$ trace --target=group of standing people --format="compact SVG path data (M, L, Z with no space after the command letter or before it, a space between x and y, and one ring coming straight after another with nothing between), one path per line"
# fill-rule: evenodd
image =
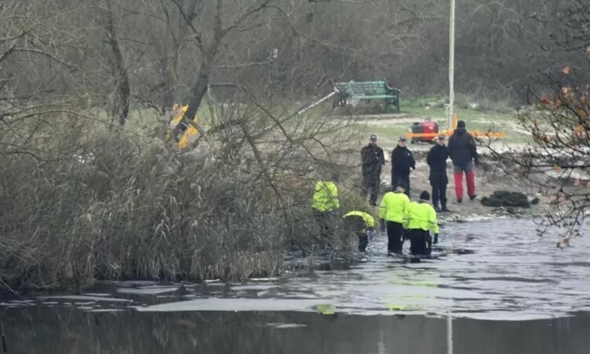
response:
M439 229L437 219L437 212L448 212L446 190L448 184L447 169L447 161L450 156L453 164L455 192L459 204L463 200L463 174L466 175L468 197L472 200L476 199L473 163L480 164L474 139L467 131L464 121L458 121L457 128L449 140L447 147L445 135L440 135L437 139L437 144L428 151L426 161L430 168L429 181L432 188L432 195L427 191L422 191L417 201L411 202L410 173L416 169L416 162L412 153L406 146L406 138L400 137L397 145L391 153L391 188L381 199L379 219L381 232L388 232L388 253L401 254L405 239L411 242L410 252L416 255L430 255L433 244L438 242ZM365 198L369 195L370 206L377 206L381 181L381 172L386 163L383 149L377 146L377 135L371 135L369 144L361 149L363 179L362 184L362 194ZM337 187L333 181L317 181L312 206L316 220L320 228L320 236L329 236L330 226L337 215L340 207ZM369 214L363 211L353 210L343 216L345 227L356 234L359 239L359 251L365 252L369 239L375 235L375 219Z
M463 202L463 173L466 177L467 193L470 200L474 200L476 196L475 189L475 179L473 164L480 164L474 137L466 129L465 121L458 121L457 128L450 138L447 147L445 135L440 135L437 139L437 144L428 152L426 161L430 168L429 181L432 188L432 204L437 212L448 212L446 190L448 184L447 169L447 160L451 158L453 165L455 192L458 204ZM363 183L362 190L363 197L370 193L369 204L376 207L380 188L382 167L386 164L383 149L377 145L377 135L371 135L369 144L361 149ZM411 192L410 173L415 170L416 162L412 153L407 147L405 137L400 137L397 145L391 153L391 188L396 189L399 184L403 182L405 194L410 198Z
M476 199L473 164L479 164L479 158L474 138L468 132L464 121L458 121L457 127L446 146L446 136L440 135L435 146L431 148L427 155L426 161L429 167L429 181L433 192L422 191L417 201L411 203L410 173L416 169L416 161L411 151L406 147L406 137L400 137L397 145L391 153L391 191L387 192L382 199L380 217L381 231L387 231L388 241L388 251L392 253L401 253L404 241L408 239L412 242L410 249L413 254L430 255L432 243L438 243L438 233L437 212L448 212L446 192L448 183L447 170L447 160L451 158L454 174L455 192L458 204L463 202L463 174L466 174L467 193L470 200ZM361 149L363 180L362 193L365 197L370 193L370 204L376 207L381 181L381 171L385 163L383 148L377 147L377 137L371 134L369 144Z
M411 243L410 252L415 255L422 255L427 256L431 254L432 244L438 243L438 238L439 230L436 211L428 202L430 195L426 190L422 192L418 201L412 202L406 194L407 189L405 182L400 182L393 190L386 193L383 198L381 204L380 215L381 223L386 225L386 229L388 240L388 253L397 254L401 254L404 241L409 239ZM431 235L431 231L434 236L434 240Z
M377 145L377 135L371 135L369 144L361 149L363 183L363 197L370 193L370 204L376 207L381 181L381 176L382 166L386 165L383 149ZM409 198L410 194L410 174L415 168L416 162L411 152L406 146L406 137L399 137L398 144L393 150L391 156L392 169L391 180L394 188L402 182L405 187L405 193Z

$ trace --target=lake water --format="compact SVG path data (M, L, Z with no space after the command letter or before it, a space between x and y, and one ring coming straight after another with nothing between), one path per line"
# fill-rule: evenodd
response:
M343 270L294 273L279 279L265 279L244 284L227 284L212 282L206 284L134 282L102 284L92 291L76 294L59 294L3 303L1 320L4 331L8 353L356 353L451 353L460 354L514 353L525 354L564 353L590 353L590 238L584 237L571 240L572 247L556 248L557 234L538 238L531 220L495 220L446 225L441 232L441 243L437 251L447 256L418 263L410 263L387 257L385 253L385 238L378 238L370 247L368 261Z

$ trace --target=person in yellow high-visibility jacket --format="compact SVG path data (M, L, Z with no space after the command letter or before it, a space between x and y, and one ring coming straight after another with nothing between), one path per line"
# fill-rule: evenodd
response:
M364 211L351 211L343 216L344 221L344 225L347 230L354 233L359 239L358 250L361 252L365 252L369 241L369 234L371 239L374 237L375 229L374 230L375 222L373 217L369 214Z
M336 216L340 207L338 196L338 189L336 185L333 181L325 181L321 180L316 182L312 205L314 216L320 228L320 236L325 238L329 237L332 229L333 218ZM333 177L337 177L335 174Z
M405 192L406 186L404 182L399 182L394 190L386 193L382 199L380 213L380 219L384 219L387 225L388 245L388 253L392 253L401 254L404 240L404 229L403 225L407 222L408 209L411 202Z
M423 191L420 195L419 201L410 203L408 214L408 219L404 227L409 230L408 231L411 244L410 250L413 255L430 255L432 248L432 239L430 232L434 233L434 244L438 243L439 226L437 220L437 214L433 206L428 203L430 195L427 191Z

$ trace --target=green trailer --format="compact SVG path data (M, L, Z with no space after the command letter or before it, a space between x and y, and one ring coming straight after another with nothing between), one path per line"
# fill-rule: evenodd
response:
M380 81L354 82L355 81L334 83L334 91L336 92L333 103L333 108L342 107L347 106L350 102L355 100L360 101L366 101L370 102L375 101L382 103L385 112L390 111L390 107L395 107L398 113L400 110L400 101L399 101L401 90L390 86L385 78Z

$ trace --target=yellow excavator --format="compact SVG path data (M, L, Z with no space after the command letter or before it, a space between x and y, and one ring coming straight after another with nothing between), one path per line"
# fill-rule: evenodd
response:
M180 123L186 112L189 106L187 105L182 106L178 104L173 105L172 114L173 117L169 124L169 126L166 135L166 140L172 139L172 133L175 127ZM196 139L198 135L198 132L194 125L188 125L187 129L185 129L177 143L177 147L180 149L185 149L189 147ZM198 121L197 116L195 116L193 120L195 123Z

